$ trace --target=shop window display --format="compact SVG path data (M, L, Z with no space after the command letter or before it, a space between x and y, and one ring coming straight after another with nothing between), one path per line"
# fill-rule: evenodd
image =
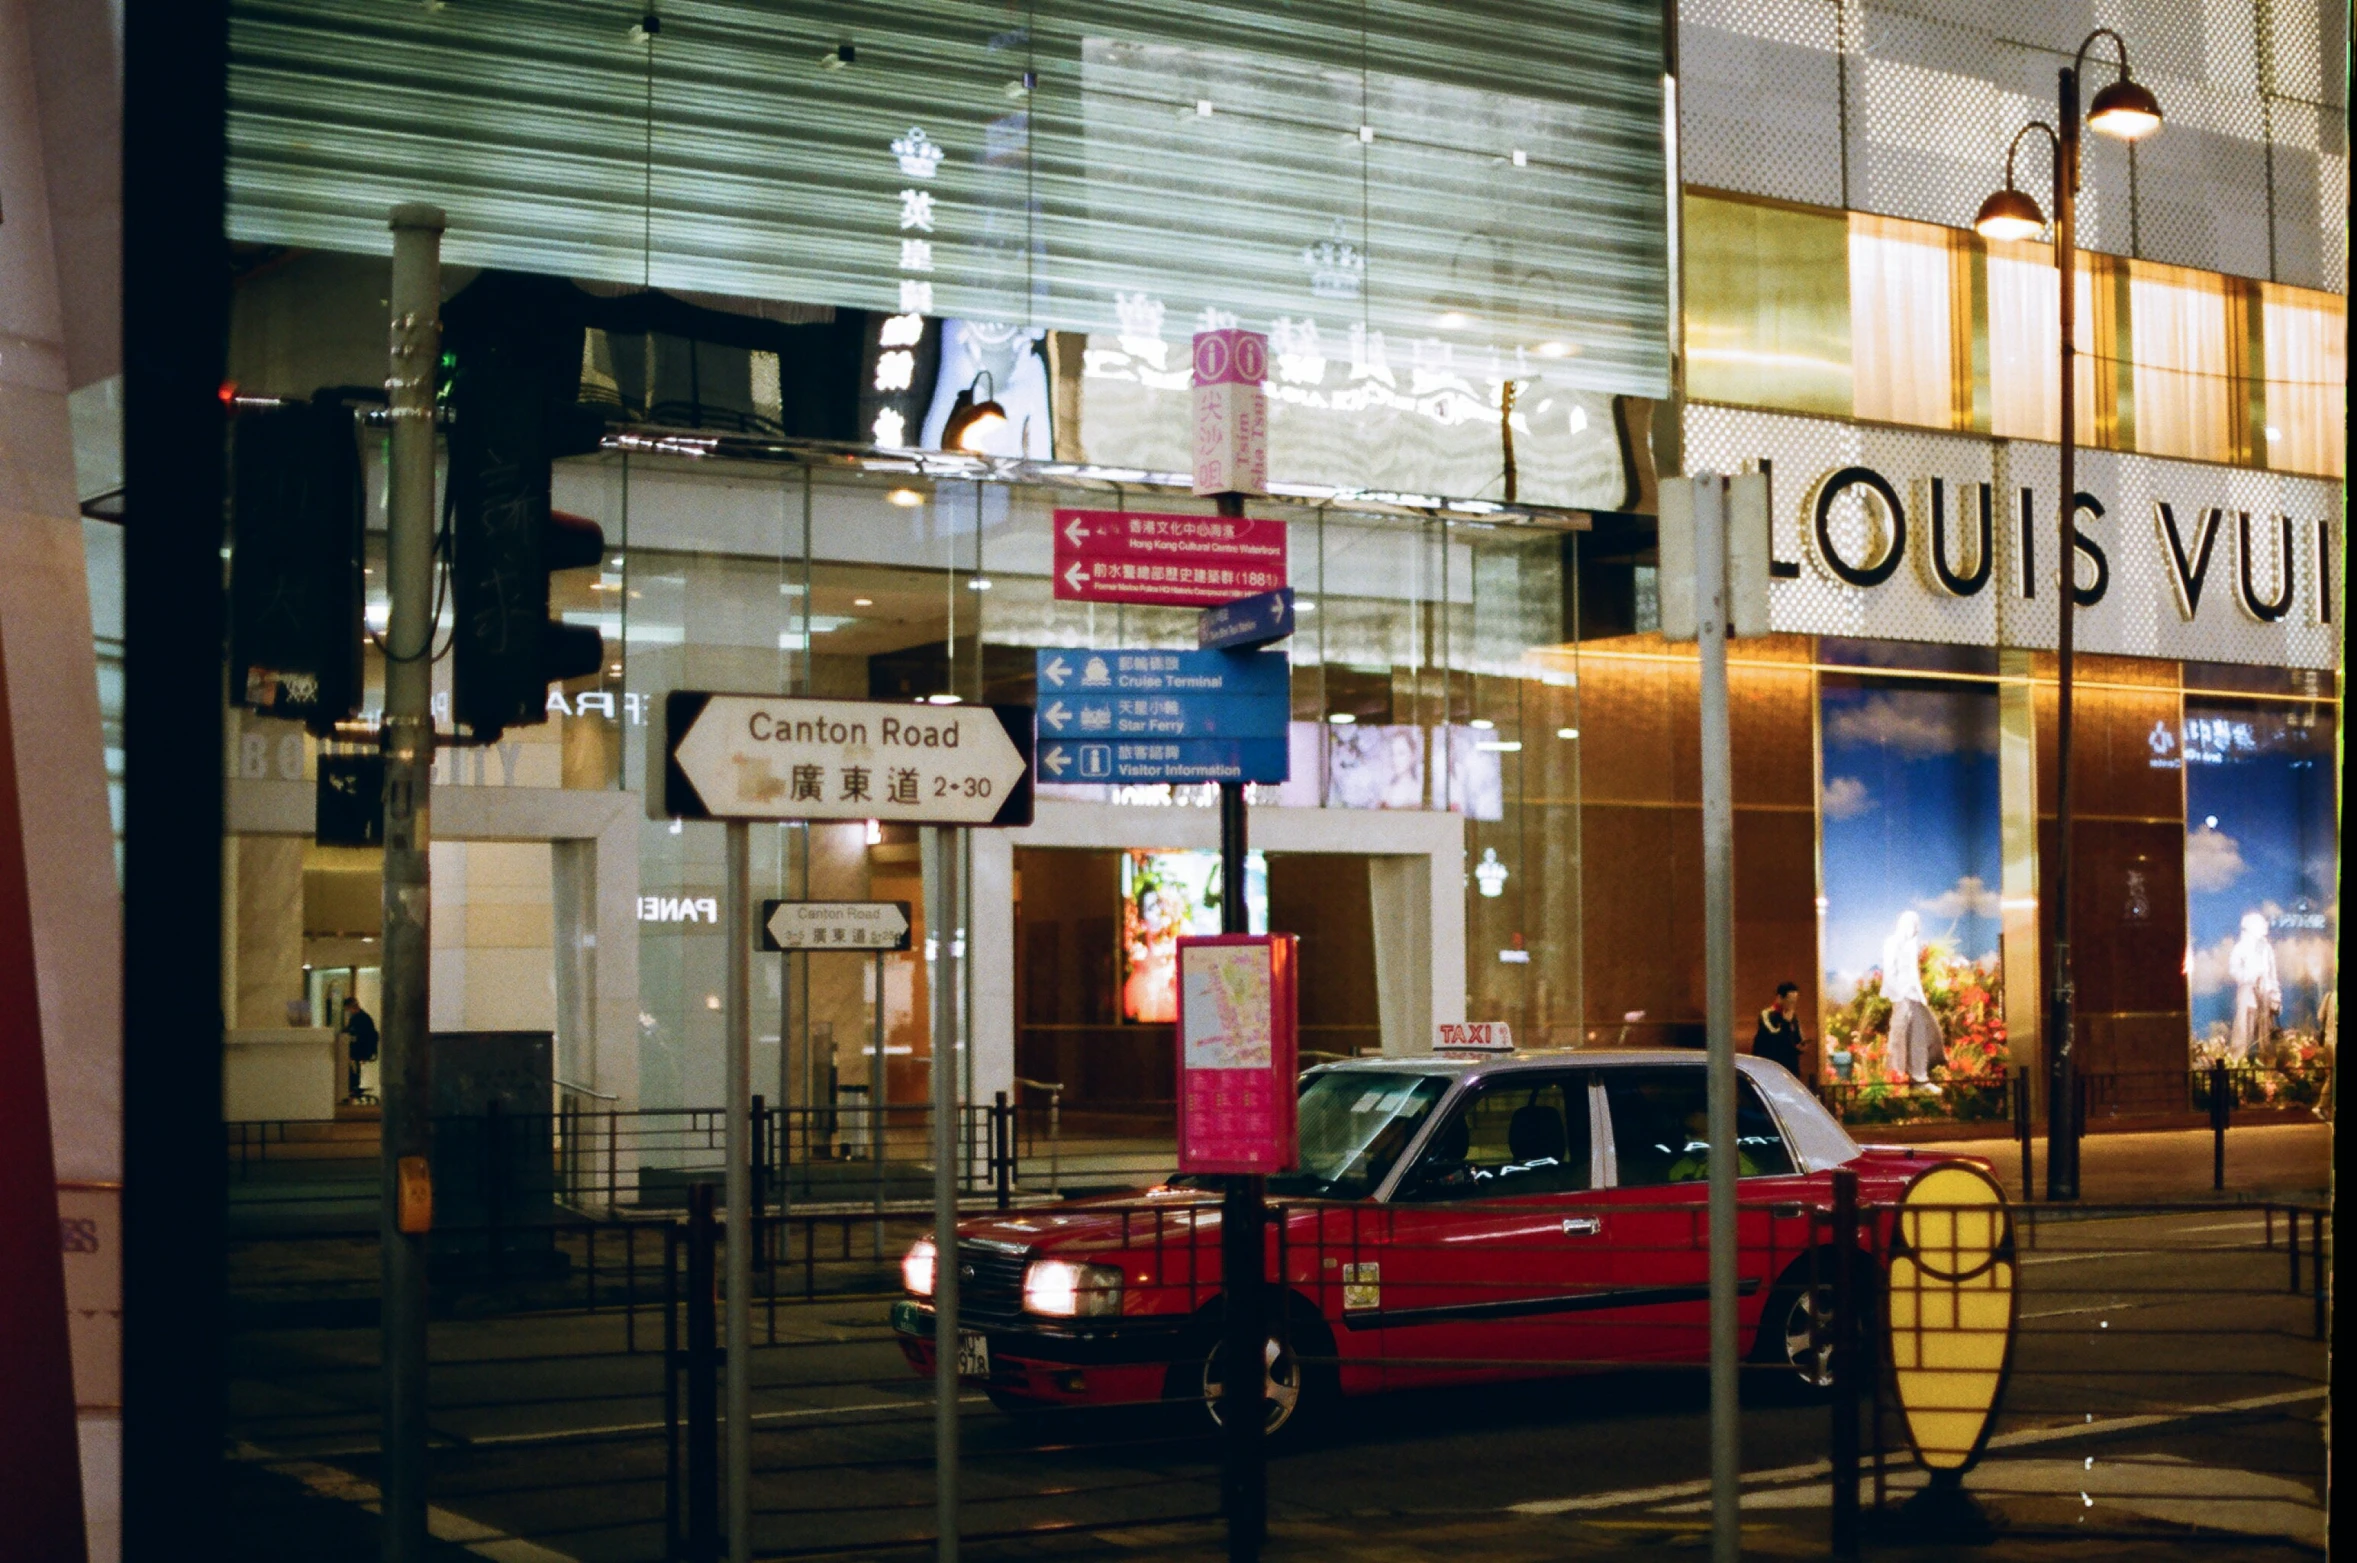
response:
M2187 700L2181 738L2187 807L2186 862L2192 1065L2200 1069L2221 1058L2239 1074L2236 1093L2247 1100L2294 1106L2321 1101L2336 1037L2337 848L2334 814L2334 738L2331 715L2308 703Z
M1828 674L1822 682L1822 832L1826 1082L1852 1121L1992 1116L2004 1109L2002 1079L2008 1063L1999 952L2001 857L1997 760L1998 697L1994 686L1854 678Z

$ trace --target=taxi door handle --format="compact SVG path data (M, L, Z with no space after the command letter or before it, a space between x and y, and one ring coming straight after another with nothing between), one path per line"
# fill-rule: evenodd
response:
M1567 1217L1562 1220L1561 1226L1562 1234L1568 1237L1577 1236L1591 1236L1600 1235L1602 1228L1601 1218L1593 1217Z

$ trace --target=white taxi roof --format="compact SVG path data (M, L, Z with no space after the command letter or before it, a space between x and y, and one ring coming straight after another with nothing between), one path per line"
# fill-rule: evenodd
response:
M1460 1078L1569 1067L1607 1069L1668 1066L1701 1069L1708 1062L1705 1053L1689 1049L1594 1049L1556 1048L1439 1055L1366 1055L1316 1066L1310 1073L1345 1072L1415 1073ZM1735 1061L1740 1072L1752 1081L1776 1116L1797 1163L1803 1171L1814 1172L1846 1164L1861 1155L1860 1147L1803 1082L1774 1062L1739 1054Z

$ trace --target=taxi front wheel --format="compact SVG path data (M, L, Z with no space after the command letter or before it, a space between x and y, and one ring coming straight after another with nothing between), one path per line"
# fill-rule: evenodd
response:
M1331 1367L1320 1363L1305 1363L1289 1341L1273 1335L1264 1344L1265 1435L1273 1442L1289 1443L1301 1437L1321 1418L1336 1393ZM1213 1339L1194 1359L1173 1364L1173 1398L1199 1398L1214 1426L1224 1426L1221 1396L1225 1365L1224 1341Z

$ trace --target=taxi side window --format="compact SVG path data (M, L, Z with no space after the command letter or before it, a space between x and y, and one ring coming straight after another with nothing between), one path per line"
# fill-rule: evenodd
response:
M1464 1200L1585 1191L1591 1186L1591 1139L1586 1076L1499 1079L1482 1086L1437 1132L1403 1189L1402 1198L1413 1201Z
M1708 1124L1705 1071L1700 1066L1609 1071L1606 1077L1618 1186L1635 1187L1706 1181L1708 1174ZM1787 1174L1794 1170L1794 1161L1774 1121L1749 1079L1737 1079L1737 1140L1739 1177Z

